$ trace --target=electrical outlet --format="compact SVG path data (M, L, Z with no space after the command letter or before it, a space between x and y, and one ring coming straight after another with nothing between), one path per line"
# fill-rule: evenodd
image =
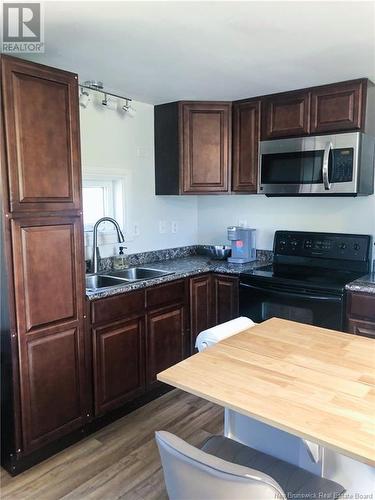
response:
M134 223L133 228L133 235L136 236L140 236L140 228L139 223Z
M160 234L164 234L167 233L167 221L163 220L160 220L159 223L159 232Z
M176 221L172 221L171 224L171 232L173 233L177 233L178 231L178 222Z

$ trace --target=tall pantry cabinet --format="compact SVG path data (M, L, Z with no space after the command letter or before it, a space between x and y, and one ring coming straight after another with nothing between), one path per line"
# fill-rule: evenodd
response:
M1 56L1 187L2 223L1 246L1 285L2 297L1 320L3 400L2 404L4 440L2 452L3 462L10 472L17 472L19 465L38 450L81 427L90 417L90 403L87 399L89 379L85 354L84 303L83 232L82 215L77 75L8 56Z

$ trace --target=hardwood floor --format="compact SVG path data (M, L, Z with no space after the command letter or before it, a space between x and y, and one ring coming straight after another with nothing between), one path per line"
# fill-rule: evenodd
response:
M167 430L177 435L194 445L198 445L211 434L223 434L223 409L209 402L178 390L174 390L130 414L36 466L13 478L1 468L1 496L2 500L34 499L42 500L63 499L69 500L90 499L112 500L116 499L137 500L156 500L167 499L159 456L154 438L154 431L159 430Z

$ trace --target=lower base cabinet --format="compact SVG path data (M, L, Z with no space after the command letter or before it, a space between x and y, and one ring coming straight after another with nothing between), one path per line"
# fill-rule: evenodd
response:
M146 362L147 386L150 389L159 384L156 377L158 373L177 363L183 359L184 352L185 316L185 305L179 305L164 308L154 311L148 313L147 318Z
M194 277L190 279L189 293L190 297L190 310L191 352L193 353L195 349L195 343L197 335L202 331L211 327L213 319L212 308L212 274L206 274L206 275Z
M239 280L237 277L218 274L208 274L206 275L194 277L190 279L190 318L191 340L191 353L196 352L195 343L197 335L202 331L211 327L230 320L238 316L239 296Z
M177 363L190 353L185 350L187 298L185 280L177 280L165 284L97 300L90 303L92 336L94 387L94 402L95 416L101 416L163 385L156 380L157 373Z
M358 292L349 292L347 298L347 331L350 333L375 339L375 294L370 294Z
M93 341L94 345L93 356L94 363L95 413L99 415L117 407L136 397L142 395L145 391L145 382L144 359L145 355L144 318L136 318L129 321L125 321L108 327L94 328L93 333Z
M348 327L347 329L349 333L351 333L375 339L375 322L365 321L353 319L349 319L348 322Z
M212 294L213 298L213 320L214 326L230 320L238 316L239 312L239 278L225 275L213 275L213 290Z

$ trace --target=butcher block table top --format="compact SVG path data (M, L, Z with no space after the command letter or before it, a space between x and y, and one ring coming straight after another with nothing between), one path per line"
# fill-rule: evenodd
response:
M375 466L375 340L280 319L273 318L227 339L159 373L157 378L161 381L285 431L320 444L352 458L371 465Z

